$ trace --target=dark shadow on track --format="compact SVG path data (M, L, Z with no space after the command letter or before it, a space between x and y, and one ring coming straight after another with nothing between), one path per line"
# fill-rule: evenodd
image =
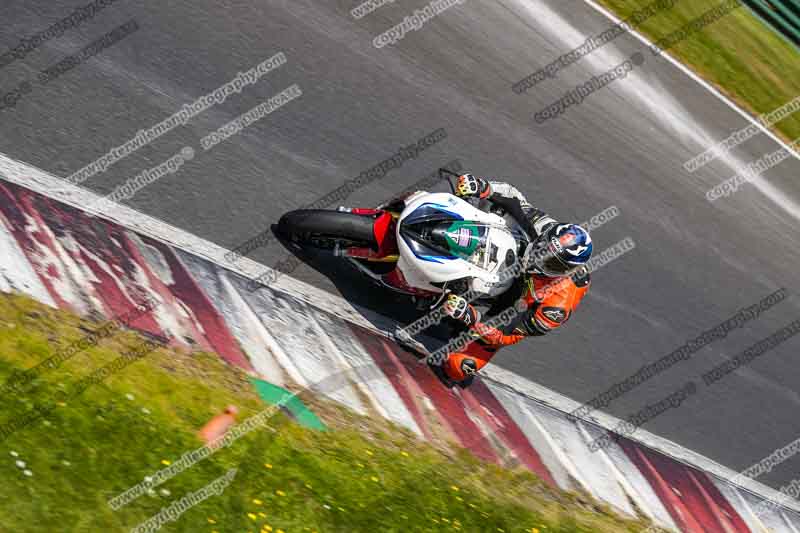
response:
M403 327L426 314L427 310L419 310L410 298L393 292L380 286L360 272L345 259L333 256L331 252L303 247L286 240L283 236L276 232L276 225L271 228L277 240L283 245L287 252L292 254L306 265L329 279L339 292L343 298L355 306L365 308L394 319ZM434 350L453 337L453 330L446 322L425 329L425 337L433 337L426 340L421 334L418 339L430 350ZM369 316L363 316L366 320L372 322Z

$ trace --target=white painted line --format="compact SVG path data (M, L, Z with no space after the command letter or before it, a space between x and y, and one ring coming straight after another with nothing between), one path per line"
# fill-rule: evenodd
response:
M682 63L673 57L667 50L661 51L661 56L692 79L714 95L729 107L753 124L796 158L800 160L800 154L790 145L785 142L767 128L766 128L751 115L703 79ZM623 20L599 4L594 0L585 0L583 1L602 14L615 24L619 24ZM631 28L628 32L635 37L641 42L649 47L656 44L635 29Z
M666 51L661 52L662 57L716 97L731 109L746 119L773 140L797 160L800 156L796 150L758 122L754 117L740 107L734 102L696 74ZM757 176L750 183L762 194L794 218L800 220L800 205L778 187L769 181L763 176ZM738 173L748 165L730 152L719 157L719 161L723 161L734 171ZM622 21L612 13L592 0L583 0L611 21L617 24ZM649 39L634 29L630 29L630 33L641 42L649 46L653 44ZM708 145L703 145L703 149L707 149Z
M682 105L680 99L661 88L656 89L660 84L633 72L626 83L618 86L614 91L624 92L631 98L642 102L653 114L656 120L675 129L678 138L697 143L702 152L719 140L709 129L707 124L701 122ZM529 0L517 0L534 14L536 20L544 19L543 26L560 42L571 48L582 45L585 41L587 32L576 28L547 3L533 3ZM735 112L746 119L748 124L755 124L758 131L764 133L787 151L788 159L794 163L799 157L795 150L759 123L754 118L668 53L662 52L663 58ZM750 182L755 189L795 219L800 220L800 204L764 176L757 176ZM615 64L627 58L616 46L610 45L592 52L582 60L593 66L605 66ZM741 158L733 150L716 158L738 175L751 162ZM622 20L592 0L583 0L609 21L619 25ZM635 30L630 30L631 35L641 43L651 46L651 41ZM691 181L700 179L696 173ZM715 186L716 180L706 185Z

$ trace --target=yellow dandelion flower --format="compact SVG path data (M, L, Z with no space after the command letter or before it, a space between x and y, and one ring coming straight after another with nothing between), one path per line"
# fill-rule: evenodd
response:
M163 460L161 460L161 464L166 465L167 465L167 466L171 464L171 462L165 459Z
M286 533L281 529L279 529L275 532L278 533Z
M277 495L282 497L286 495L286 493L284 491L280 490L276 490L276 493Z
M262 526L262 530L265 531L270 532L273 530L272 526L266 524Z
M378 482L379 480L379 478L375 476L371 476L370 480L371 479L374 482Z
M210 518L207 518L208 523L212 524L216 524L216 520L212 518L208 517Z
M257 499L253 499L252 502L253 503L257 505L262 505L263 502L261 500Z
M539 533L540 530L537 528L534 527L530 529L531 533Z
M253 513L248 513L247 515L250 519L255 521L257 518L257 516Z
M65 402L61 401L57 402L57 405L61 407L63 407L67 405Z
M460 488L454 485L450 485L452 486L450 487L452 490L457 492L460 491Z
M410 455L405 451L401 451L401 455L405 457L407 457Z
M372 451L368 450L366 450L366 454L370 456L372 456L375 454Z
M267 463L264 464L265 468L270 469L274 468L273 467L271 464Z

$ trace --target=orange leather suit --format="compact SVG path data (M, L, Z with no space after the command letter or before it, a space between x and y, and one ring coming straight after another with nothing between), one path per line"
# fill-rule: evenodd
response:
M455 381L464 381L470 377L466 372L477 371L484 367L501 347L515 344L529 336L543 335L567 322L589 289L590 277L588 270L584 269L571 276L562 278L552 278L536 274L525 280L520 301L524 302L524 310L517 313L510 323L499 328L488 326L480 321L478 312L471 306L470 312L477 320L468 328L475 339L459 352L451 353L444 364L444 369L448 377ZM502 298L513 306L513 298ZM520 286L515 292L513 287L509 292L519 294Z
M531 274L517 281L514 286L499 298L492 309L502 310L514 305L520 309L509 323L501 327L492 327L482 322L479 314L470 304L465 323L474 339L463 350L449 355L442 368L451 380L462 382L486 365L501 347L516 344L528 336L543 335L568 321L588 290L590 283L589 268L582 266L568 276L555 278L540 274ZM518 189L507 183L479 178L484 187L476 193L492 205L501 207L509 215L532 237L537 237L549 227L559 223L543 211L532 206ZM489 315L497 315L490 310Z

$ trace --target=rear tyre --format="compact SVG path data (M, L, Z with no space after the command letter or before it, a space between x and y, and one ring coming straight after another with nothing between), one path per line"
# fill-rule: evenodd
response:
M283 215L278 223L276 231L283 237L296 244L323 249L333 249L336 244L344 246L362 246L376 248L373 229L374 219L370 217L346 212L323 210L295 210Z

